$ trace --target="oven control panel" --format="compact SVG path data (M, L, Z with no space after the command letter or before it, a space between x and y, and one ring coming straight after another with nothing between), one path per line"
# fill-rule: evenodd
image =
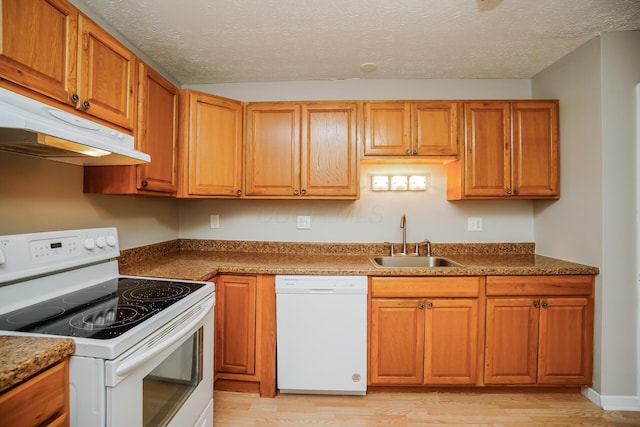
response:
M6 282L80 266L113 259L120 255L116 228L110 227L23 234L0 236L0 285Z

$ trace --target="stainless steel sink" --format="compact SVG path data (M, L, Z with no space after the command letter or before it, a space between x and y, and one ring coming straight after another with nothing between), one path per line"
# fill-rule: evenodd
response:
M377 267L405 267L412 268L421 267L425 268L442 267L461 267L463 265L446 258L435 256L383 256L379 257L371 257Z

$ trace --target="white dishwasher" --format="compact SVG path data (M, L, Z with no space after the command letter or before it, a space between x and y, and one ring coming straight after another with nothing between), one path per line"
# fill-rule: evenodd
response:
M367 276L322 276L300 275L276 275L277 348L277 388L283 393L336 394L365 395L367 386Z

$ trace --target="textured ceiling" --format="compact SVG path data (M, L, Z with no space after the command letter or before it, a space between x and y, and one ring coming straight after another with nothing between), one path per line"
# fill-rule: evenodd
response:
M181 0L81 0L181 84L368 78L402 79L417 78L529 78L601 32L640 29L640 0ZM366 62L377 64L375 71L363 72L359 67Z

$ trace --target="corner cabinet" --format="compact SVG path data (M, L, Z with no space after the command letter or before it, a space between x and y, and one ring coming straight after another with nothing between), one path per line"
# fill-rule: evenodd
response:
M136 130L136 148L151 155L151 163L126 166L84 166L84 193L119 194L142 194L152 196L175 196L177 187L178 121L178 89L153 69L140 61L139 70L138 124Z
M214 355L215 361L215 389L259 392L261 396L272 397L276 395L276 389L275 308L275 277L267 275L222 275L215 277L216 289L215 343Z
M593 326L594 307L593 298L593 276L500 276L487 278L487 298L484 383L488 385L588 385L592 383Z
M509 101L484 101L464 102L463 111L464 152L459 160L447 165L447 200L476 199L499 199L510 198L533 199L557 199L559 195L558 118L558 102L553 100Z
M401 157L409 157L450 156L454 158L458 152L458 116L459 104L455 101L424 101L414 102L396 101L390 102L374 101L365 103L365 132L364 157L388 156Z
M240 197L242 193L242 102L190 90L184 90L181 95L180 126L180 176L178 196L184 198L219 197Z
M330 198L357 199L359 192L358 145L357 104L353 102L332 102L328 103L251 103L246 106L245 180L245 196L252 198Z
M372 277L370 285L371 290L369 334L369 385L474 385L478 383L480 362L478 350L482 312L478 301L482 279L477 277Z
M112 36L81 13L66 0L2 0L2 16L0 54L0 76L8 81L75 108L85 113L130 131L134 129L136 109L136 57Z

